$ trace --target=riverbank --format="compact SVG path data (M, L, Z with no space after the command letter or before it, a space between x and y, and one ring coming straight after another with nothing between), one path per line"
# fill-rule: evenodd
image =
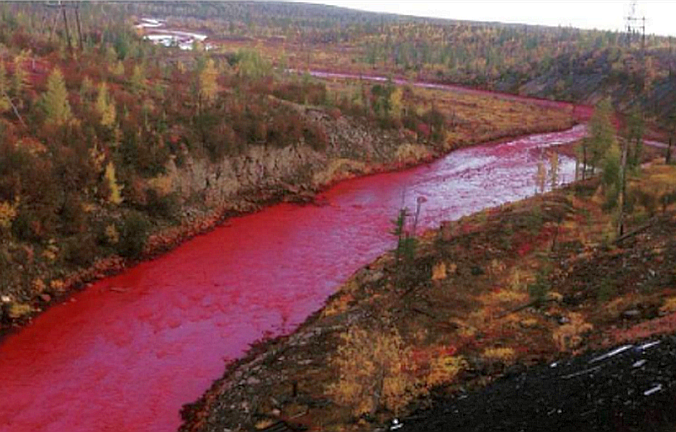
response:
M603 212L603 193L596 179L443 224L441 229L424 233L412 261L400 262L390 252L360 270L293 334L259 343L245 357L229 366L224 375L198 403L185 407L182 431L259 430L283 422L293 428L364 431L390 424L393 418L402 418L454 395L482 388L504 374L513 374L528 366L552 362L571 355L673 331L676 275L672 264L676 258L674 204L655 205L672 194L676 168L656 164L631 182L630 190L636 199L625 237L615 237L612 213Z
M176 430L180 425L180 406L198 399L222 373L225 364L242 357L253 341L292 332L325 302L350 275L392 247L391 222L403 202L411 208L421 196L426 198L418 229L434 228L440 220L454 219L490 206L521 199L534 193L533 179L542 154L550 147L575 141L584 136L584 125L571 130L528 137L509 142L461 148L432 163L407 170L361 177L341 182L317 197L317 205L279 204L243 217L233 217L207 235L196 237L152 261L143 262L114 277L105 278L44 313L0 344L0 375L8 377L0 407L0 427L20 432L38 429L92 432L105 427L117 430ZM574 161L561 156L559 165L561 176L570 181L574 174Z
M36 249L32 246L25 250L16 245L13 255L28 254L32 257L19 265L7 267L7 279L20 282L5 284L1 292L0 336L15 328L19 328L45 309L69 299L72 293L80 291L95 281L122 272L136 263L155 258L199 234L206 233L229 218L257 211L266 206L281 202L310 202L317 193L344 179L405 168L434 160L454 149L529 133L539 133L567 128L574 123L567 110L548 107L534 107L528 102L495 102L492 97L454 95L448 90L447 100L439 105L444 109L461 99L465 108L454 113L460 123L454 127L454 135L441 143L420 142L398 130L383 130L363 120L345 115L338 116L316 107L304 107L285 102L301 112L325 132L329 143L325 151L317 151L302 143L282 149L254 148L244 155L215 164L205 160L191 159L179 168L172 161L156 183L166 185L164 195L178 195L182 203L176 211L178 218L170 219L159 217L152 220L151 232L140 254L131 260L115 255L87 257L91 265L84 268L77 268L62 258L63 254L55 244ZM492 117L481 121L481 133L475 141L468 139L469 131L476 123L472 118L489 107L494 110ZM524 114L524 124L515 124L514 115Z

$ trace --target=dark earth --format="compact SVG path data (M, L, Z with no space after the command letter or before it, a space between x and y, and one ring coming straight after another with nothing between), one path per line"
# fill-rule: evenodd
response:
M561 362L537 366L525 371L513 371L483 390L457 396L447 401L437 400L430 410L417 412L410 418L401 420L401 432L467 431L673 431L676 424L676 336L667 336L660 339L645 340L641 343L622 345L612 349L593 352ZM396 425L389 428L396 431Z

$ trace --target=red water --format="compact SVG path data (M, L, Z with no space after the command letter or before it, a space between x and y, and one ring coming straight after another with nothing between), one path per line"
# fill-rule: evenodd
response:
M427 227L488 207L532 195L537 161L543 147L569 142L584 135L584 127L580 126L566 132L538 135L496 145L486 145L457 151L432 164L402 172L372 176L341 183L324 194L325 206L278 205L252 215L236 218L207 235L196 238L159 259L139 265L121 275L100 282L73 297L72 301L52 308L0 345L0 430L16 432L173 431L180 425L179 410L183 404L196 400L223 371L225 362L242 355L250 343L269 332L274 335L290 331L320 306L333 291L356 270L392 247L394 241L387 233L404 197L411 208L419 195L428 198L422 210L422 226ZM571 181L575 163L564 158L561 162L562 180Z

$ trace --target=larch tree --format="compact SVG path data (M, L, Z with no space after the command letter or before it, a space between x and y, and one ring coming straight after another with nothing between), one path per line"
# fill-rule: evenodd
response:
M637 168L640 164L643 151L643 139L645 127L644 120L639 112L635 108L630 114L627 121L625 136L627 148L627 162L630 167Z
M389 102L390 112L391 117L397 119L401 118L403 110L403 92L400 87L396 87L391 93Z
M120 77L124 75L125 71L123 63L119 60L109 67L111 73L116 76Z
M536 193L544 193L546 187L547 171L544 162L540 160L537 165L537 169L535 175Z
M23 92L28 85L28 74L25 69L24 64L28 56L26 52L22 51L21 53L14 58L14 72L12 81L11 92L11 96L17 99L18 103L20 103Z
M550 153L550 165L549 178L550 176L551 189L554 190L557 186L559 182L559 161L558 152L554 151Z
M199 74L198 81L199 79L199 93L200 105L209 105L216 98L219 89L217 81L218 76L218 72L212 59L208 59Z
M131 81L130 83L133 91L138 92L145 90L146 83L145 72L143 66L138 64L134 66L132 74Z
M72 117L71 107L68 101L68 94L64 80L63 75L59 69L55 68L49 76L47 82L47 89L42 98L42 102L46 117L46 123L58 126L66 124Z
M7 79L6 70L3 62L0 60L0 113L3 113L7 111L11 108L11 102L9 98L9 84Z
M104 177L110 192L108 200L111 204L118 205L123 202L123 198L121 194L123 186L118 184L116 177L116 171L113 162L109 162L106 166L104 174Z
M96 103L96 110L101 117L101 125L107 127L111 127L114 125L116 116L115 104L108 92L107 85L104 81L99 85Z
M603 99L596 107L593 115L589 123L589 134L587 143L589 148L590 156L589 160L593 174L595 169L601 167L604 161L606 153L615 145L617 145L615 130L612 123L613 109L609 99Z

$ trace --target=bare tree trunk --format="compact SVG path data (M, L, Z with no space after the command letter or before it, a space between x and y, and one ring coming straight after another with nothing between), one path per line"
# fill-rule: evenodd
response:
M19 112L16 106L12 100L9 96L4 90L3 94L10 104L14 113L20 122L24 127L28 127L27 126Z
M376 386L374 390L372 406L370 414L373 417L379 408L382 397L383 388L384 384L384 372L381 365L381 368L378 373L376 380Z
M66 8L62 3L61 5L62 17L63 17L67 41L70 54L72 55L73 51L71 39L69 29L67 18Z
M627 163L628 141L625 140L623 144L621 161L620 180L620 187L619 208L618 229L618 233L621 237L624 233L625 201L626 203L626 167Z
M587 169L587 149L586 145L583 145L583 162L582 175L582 179L584 180L586 179Z
M79 12L79 1L76 5L75 11L75 15L77 27L79 42L80 51L83 51L84 47L82 34L81 27Z
M671 162L672 153L673 135L669 137L669 144L667 149L666 156L665 160L666 164L670 164Z
M58 20L58 10L54 15L51 26L49 35L48 42L51 43L52 39Z

